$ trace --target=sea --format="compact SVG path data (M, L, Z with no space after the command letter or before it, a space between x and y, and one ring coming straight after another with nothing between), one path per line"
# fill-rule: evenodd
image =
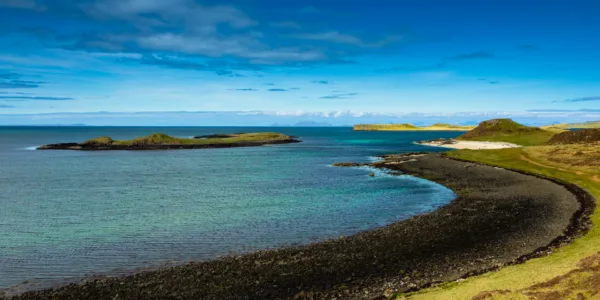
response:
M397 176L364 167L352 168L331 167L334 162L368 162L378 160L377 155L422 151L442 151L444 149L413 144L417 140L457 137L461 132L356 132L348 127L87 127L61 126L53 127L0 127L0 292L52 287L100 276L112 276L261 250L301 245L358 233L431 211L456 198L451 190L430 181L406 175ZM152 151L38 151L35 147L49 143L78 142L100 136L110 136L116 139L129 139L158 132L180 137L219 133L268 132L297 136L303 143L242 148Z

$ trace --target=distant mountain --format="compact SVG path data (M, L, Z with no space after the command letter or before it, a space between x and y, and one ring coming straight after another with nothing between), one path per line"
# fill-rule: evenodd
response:
M332 124L325 122L304 121L303 121L295 124L293 125L296 127L329 127L333 126Z
M95 126L93 125L89 125L81 123L76 123L74 124L31 124L17 125L20 126L25 126L44 127L78 127Z

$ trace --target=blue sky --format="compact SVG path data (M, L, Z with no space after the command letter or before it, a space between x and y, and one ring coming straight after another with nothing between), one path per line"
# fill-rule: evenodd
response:
M130 124L150 124L161 116L169 118L176 112L219 116L197 122L201 125L245 124L253 125L327 119L334 124L349 124L364 121L394 122L412 118L419 120L477 121L496 115L547 121L600 119L600 37L599 1L559 1L464 1L379 1L292 1L252 0L223 1L173 0L0 0L0 124L33 123L50 118L50 123L97 123L99 115L109 118L101 122L120 124L119 118L108 117L144 112ZM262 115L260 122L250 116ZM169 124L178 125L176 117Z

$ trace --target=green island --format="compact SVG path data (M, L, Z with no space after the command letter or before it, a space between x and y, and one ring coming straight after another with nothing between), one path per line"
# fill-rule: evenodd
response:
M136 138L129 140L114 140L110 137L99 137L80 143L67 143L51 144L38 147L37 150L153 150L186 149L219 148L237 147L260 146L270 144L276 144L295 143L299 141L293 137L278 133L270 132L264 132L260 133L219 134L203 136L199 136L192 138L182 138L174 137L161 133L156 133L143 137Z
M468 131L476 127L474 126L469 126L455 125L443 123L438 123L428 126L416 126L412 124L358 124L353 126L353 131Z
M589 216L593 225L587 233L570 244L550 251L542 257L530 259L521 264L502 267L497 271L491 272L457 281L448 282L415 292L394 295L393 299L556 299L597 299L600 288L600 230L600 213L597 209ZM472 138L491 139L515 142L522 142L525 147L519 148L488 150L456 150L445 153L449 158L522 171L574 184L586 190L596 199L600 199L600 129L593 129L565 132L552 135L539 130L517 126L509 122L503 122L513 134L505 132L495 134L490 132L485 138L481 135Z

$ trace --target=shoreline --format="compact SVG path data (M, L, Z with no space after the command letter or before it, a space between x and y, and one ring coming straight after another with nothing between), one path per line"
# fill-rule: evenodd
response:
M513 144L514 143L500 142L474 141L466 141L454 139L439 139L435 140L431 140L416 142L416 144L427 146L436 147L441 147L451 149L460 149L481 150L494 149L517 148L522 147L521 145Z
M456 192L458 198L432 212L348 237L297 247L268 250L212 261L193 263L167 269L141 273L131 276L104 279L80 285L72 285L58 289L28 292L14 299L47 299L56 296L61 298L112 297L117 294L126 298L141 294L160 298L163 284L171 292L177 291L180 296L211 299L264 298L290 298L298 295L306 297L327 298L369 299L391 293L414 291L437 283L479 274L498 268L498 264L506 265L521 262L571 241L587 230L590 215L594 206L593 198L584 190L574 185L519 172L449 159L434 154L387 155L384 160L365 165L402 172L443 184ZM570 196L563 200L565 207L570 207L569 216L564 216L564 209L549 199L527 199L539 202L530 207L512 198L485 197L470 189L484 187L487 180L505 180L507 185L496 189L496 193L506 194L512 188L515 195L545 198L511 186L524 179L556 191L556 185L563 187ZM547 222L555 221L557 215L563 222L555 226L552 235L546 232L542 241L534 231ZM508 206L499 209L494 207L503 204L502 200L524 206L512 208ZM490 229L488 223L498 221L509 225ZM498 247L511 248L529 242L527 249L499 249ZM217 282L226 286L226 291L210 286ZM536 228L527 217L539 218ZM576 208L566 203L572 200L581 204ZM466 179L446 175L462 173ZM524 213L521 218L514 216L514 212ZM250 282L240 276L259 280ZM537 213L537 209L546 209L543 214ZM515 221L524 227L512 226ZM160 282L161 290L155 289ZM554 216L549 218L548 211Z

